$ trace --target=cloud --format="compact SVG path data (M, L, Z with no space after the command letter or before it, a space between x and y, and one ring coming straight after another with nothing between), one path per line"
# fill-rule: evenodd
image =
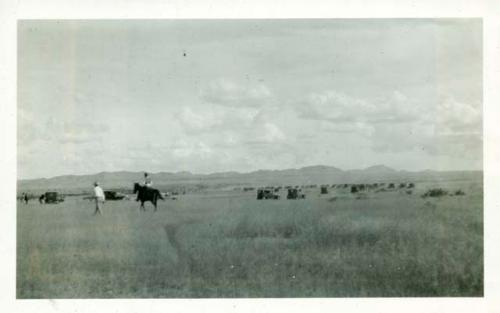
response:
M374 126L372 134L368 138L372 149L376 152L382 152L397 153L414 150L422 150L422 147L428 145L429 141L433 136L433 129L424 124L418 123L407 123L405 124L399 124L395 125L385 124L378 124Z
M272 96L272 93L268 87L264 85L238 84L226 79L218 79L205 86L202 90L199 96L198 103L183 106L177 113L178 120L187 135L196 135L216 131L220 132L245 129L251 127L257 114L259 113L261 108L269 104Z
M245 166L252 168L259 168L263 166L264 160L290 158L290 152L287 147L288 142L293 139L288 136L283 124L290 112L273 103L270 89L261 85L255 86L243 86L220 80L210 86L210 96L202 95L197 104L185 106L178 111L178 122L186 135L165 150L164 159L170 159L183 164L187 167L188 162L199 165L201 161L210 162L211 167L223 169ZM277 161L272 163L278 167Z
M359 121L355 121L351 123L332 123L329 121L316 121L318 129L324 132L329 133L347 134L351 133L355 133L364 136L369 136L373 134L374 130L374 126L371 125L365 122Z
M216 107L208 105L197 105L195 106L186 106L182 108L178 114L178 121L181 125L185 133L189 135L198 135L213 132L222 132L228 130L239 130L250 127L253 120L258 111L253 108L242 108L238 109L229 107Z
M170 148L171 153L174 158L182 159L195 157L198 158L205 159L211 156L213 152L212 148L206 143L202 141L198 141L190 142L181 139L175 143Z
M44 121L39 121L29 114L25 114L24 110L19 110L18 135L19 143L23 146L29 146L29 145L52 142L62 144L77 144L89 142L99 142L103 134L109 132L110 128L105 123L75 121L77 122L60 121L54 118L49 118Z
M482 130L482 113L480 108L476 105L460 102L451 97L448 97L440 102L437 109L437 117L435 121L439 129L439 133L444 134L470 133L481 134Z
M211 104L234 107L259 107L267 103L268 100L272 97L272 93L268 87L263 84L238 84L226 79L218 79L209 84L202 89L201 96L202 101Z
M51 136L59 142L64 144L67 143L72 143L76 144L90 142L99 142L102 138L102 134L109 131L109 127L103 123L83 122L61 122L50 119L46 125L46 131L51 134Z
M376 111L376 107L372 104L363 100L352 97L336 91L326 91L324 92L310 94L305 100L301 102L299 109L299 117L306 119L319 120L341 123L351 123L360 120Z
M276 125L272 123L265 123L263 126L262 131L259 135L263 141L271 143L281 142L285 141L286 137L283 131Z
M317 129L327 133L349 134L357 135L358 141L366 140L373 151L380 153L397 153L411 151L422 151L431 155L442 155L455 156L459 154L467 158L480 158L482 145L482 113L478 105L457 101L452 97L446 97L438 101L436 105L429 103L420 103L416 100L409 98L398 90L385 97L369 101L331 90L309 94L296 108L297 115L300 119L315 121L318 125Z
M448 97L438 102L437 106L428 106L415 115L416 119L396 125L392 124L374 125L374 131L370 139L375 152L399 152L415 150L420 150L432 155L444 155L454 157L459 156L465 159L482 159L482 112L476 105L459 102L450 97Z
M270 89L263 85L239 85L227 80L216 80L207 87L200 97L198 104L185 106L177 112L178 121L186 134L192 136L211 137L212 142L219 147L230 147L240 144L252 142L269 143L283 141L286 137L284 130L275 122L283 116L282 108L271 101L272 93Z
M388 99L384 99L377 101L369 101L351 96L341 92L332 90L322 92L309 94L304 100L299 103L298 110L298 116L304 119L319 120L329 121L336 124L355 123L359 125L363 123L402 123L411 121L417 119L418 107L408 99L401 93L396 90Z
M212 110L200 110L200 108L195 108L188 106L181 108L179 116L179 120L184 127L185 131L189 133L197 133L206 131L214 128L222 124L220 112L216 112Z
M287 137L284 132L280 127L273 123L267 122L261 124L254 124L256 126L241 134L243 138L242 142L247 145L254 146L260 146L264 149L269 149L264 146L287 143Z

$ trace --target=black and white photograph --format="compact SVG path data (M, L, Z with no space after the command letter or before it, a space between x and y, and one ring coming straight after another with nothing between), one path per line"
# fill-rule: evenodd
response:
M314 298L357 297L482 297L484 285L483 220L483 135L482 20L478 18L434 18L332 19L302 19L18 20L17 25L17 228L16 295L17 299L74 298Z

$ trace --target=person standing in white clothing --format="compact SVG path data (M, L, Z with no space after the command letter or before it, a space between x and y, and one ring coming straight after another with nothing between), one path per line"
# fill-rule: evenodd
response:
M94 194L96 206L95 211L93 215L96 215L98 212L101 216L102 215L101 206L105 201L105 195L103 189L100 187L98 182L95 182L94 185Z

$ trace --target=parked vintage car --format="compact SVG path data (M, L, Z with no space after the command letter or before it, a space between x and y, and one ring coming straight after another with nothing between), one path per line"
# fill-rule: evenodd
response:
M64 195L60 194L57 192L45 192L44 203L47 203L56 204L64 201Z
M275 190L271 188L261 188L257 190L257 199L259 200L266 199L270 199L277 200L281 197L273 191Z
M104 191L106 201L107 200L121 200L125 198L126 196L126 195L116 191Z
M287 199L305 199L305 194L298 188L289 188L287 192Z

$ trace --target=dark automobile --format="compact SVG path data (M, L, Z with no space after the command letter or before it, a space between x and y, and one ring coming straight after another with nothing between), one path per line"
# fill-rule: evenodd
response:
M57 192L46 192L45 195L44 203L59 203L64 201L64 196L60 194Z
M288 189L287 198L288 199L305 199L305 194L302 193L300 189L296 188L290 188L292 189Z
M125 195L121 193L114 191L104 191L106 201L107 200L121 200L125 198Z
M276 200L280 198L281 197L277 194L275 194L273 189L269 188L262 188L257 190L257 198L258 200L267 199L271 199Z

